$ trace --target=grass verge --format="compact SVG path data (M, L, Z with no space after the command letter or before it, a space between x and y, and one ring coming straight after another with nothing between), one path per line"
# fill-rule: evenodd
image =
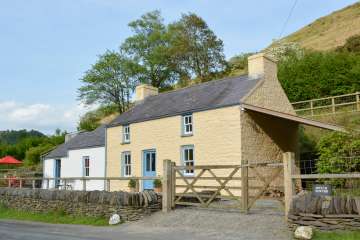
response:
M314 236L313 240L356 240L360 239L360 231L332 231L328 232L316 231Z
M5 219L22 220L42 222L48 223L61 224L78 224L82 225L103 226L108 226L108 220L103 217L95 217L73 216L67 215L62 211L57 212L39 213L35 213L23 211L14 210L0 205L0 219Z

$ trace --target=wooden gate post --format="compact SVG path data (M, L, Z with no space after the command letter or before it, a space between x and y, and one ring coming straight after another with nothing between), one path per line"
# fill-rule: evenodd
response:
M176 187L176 170L175 172L176 163L174 162L172 162L171 167L172 180L171 182L172 190L171 188L172 193L171 200L171 208L175 209Z
M168 212L171 210L172 202L172 165L171 160L166 159L166 160L163 161L163 179L162 186L163 190L162 199L162 211L164 212Z
M296 192L295 191L295 183L293 179L292 178L292 174L296 173L295 172L295 153L291 152L287 152L283 154L284 177L284 183L285 195L284 199L285 203L285 215L286 219L289 212L292 199Z
M242 160L241 165L241 192L242 206L242 210L246 213L248 213L249 195L248 192L248 168L247 161Z

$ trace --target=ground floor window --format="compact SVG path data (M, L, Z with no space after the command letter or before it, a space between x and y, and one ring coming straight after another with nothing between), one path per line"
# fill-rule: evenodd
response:
M84 169L84 176L86 177L90 176L90 160L89 156L85 156L83 157Z
M182 162L184 166L190 167L194 166L194 146L192 145L185 145L187 146L182 146L181 155ZM185 169L183 174L189 176L194 175L194 170L192 169Z
M131 156L130 152L124 152L122 155L122 174L124 177L128 177L131 176Z

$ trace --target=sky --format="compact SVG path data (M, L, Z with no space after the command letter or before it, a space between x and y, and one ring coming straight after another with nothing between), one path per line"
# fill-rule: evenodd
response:
M77 90L81 85L80 78L96 61L98 56L108 49L117 50L119 46L131 33L127 24L149 11L160 10L167 24L179 19L182 13L192 12L202 17L219 38L223 40L225 53L227 58L243 52L256 52L266 47L279 36L295 0L279 0L275 1L263 0L177 0L21 0L0 0L0 130L11 129L35 129L51 135L57 128L70 132L75 130L80 116L93 107L84 106L77 100ZM356 2L355 0L298 0L282 36L290 34L318 18Z

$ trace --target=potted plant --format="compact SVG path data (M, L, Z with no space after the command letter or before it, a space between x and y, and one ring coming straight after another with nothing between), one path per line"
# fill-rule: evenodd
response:
M162 183L160 179L155 179L153 183L154 185L154 191L158 193L161 193L162 191Z
M132 179L130 179L128 185L130 192L135 192L136 190L136 180Z

